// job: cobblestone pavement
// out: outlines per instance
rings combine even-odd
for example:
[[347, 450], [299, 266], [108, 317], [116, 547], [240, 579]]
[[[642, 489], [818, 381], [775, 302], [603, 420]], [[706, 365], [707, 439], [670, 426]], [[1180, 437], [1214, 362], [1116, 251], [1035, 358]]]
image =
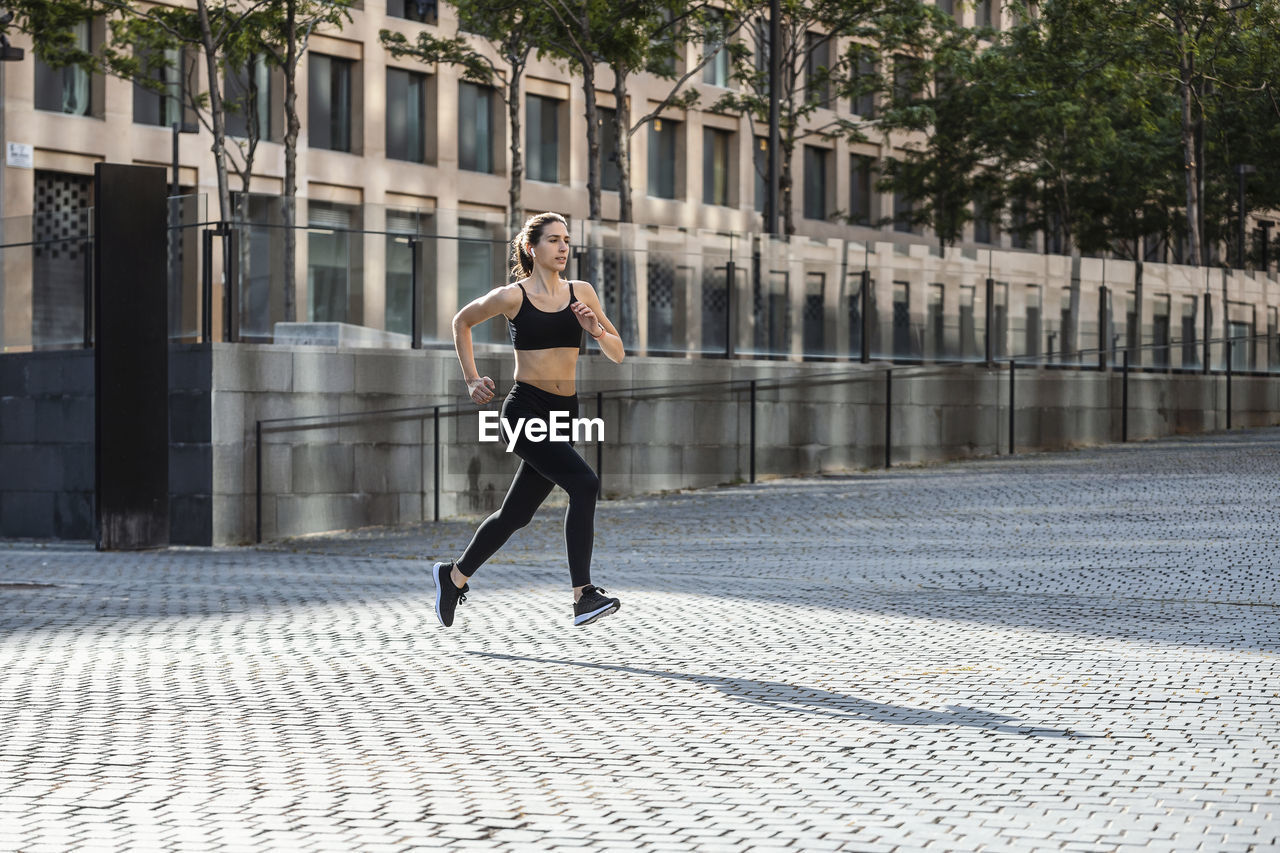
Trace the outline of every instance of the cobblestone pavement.
[[463, 546], [473, 522], [300, 539], [263, 549], [178, 549], [146, 554], [98, 554], [86, 548], [0, 545], [0, 849], [36, 852], [97, 849], [371, 851], [420, 849], [877, 850], [1274, 850], [1280, 843], [1280, 523], [1280, 429], [607, 502], [599, 507], [595, 579], [624, 601], [622, 612], [586, 629], [573, 629], [557, 510], [547, 510], [476, 576], [453, 630], [436, 626], [428, 566]]

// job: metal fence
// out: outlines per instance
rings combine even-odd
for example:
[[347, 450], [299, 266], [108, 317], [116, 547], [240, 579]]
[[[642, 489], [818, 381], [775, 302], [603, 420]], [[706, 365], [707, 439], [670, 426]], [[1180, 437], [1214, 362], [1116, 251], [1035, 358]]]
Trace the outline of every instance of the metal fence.
[[[1225, 346], [1204, 341], [1241, 337], [1255, 342], [1234, 351], [1236, 370], [1280, 371], [1280, 277], [1274, 274], [976, 248], [946, 248], [873, 232], [865, 239], [811, 239], [628, 224], [575, 222], [574, 276], [595, 283], [607, 313], [623, 332], [629, 352], [643, 355], [914, 363], [997, 362], [1016, 356], [1066, 364], [1099, 357], [1117, 363], [1126, 350], [1134, 367], [1224, 368]], [[298, 199], [289, 229], [282, 198], [238, 197], [235, 222], [209, 222], [206, 196], [171, 198], [170, 249], [170, 336], [175, 342], [322, 340], [340, 326], [371, 332], [380, 346], [448, 347], [453, 314], [465, 303], [508, 280], [506, 219], [499, 213], [446, 210], [409, 210]], [[6, 220], [0, 230], [0, 344], [5, 352], [91, 346], [92, 242], [89, 208], [62, 214]], [[479, 347], [506, 341], [505, 321], [497, 317], [474, 331]], [[286, 257], [293, 258], [292, 287], [285, 288]]]
[[[602, 389], [584, 396], [593, 416], [602, 416], [607, 401], [649, 401], [691, 398], [702, 400], [725, 395], [746, 409], [746, 435], [724, 437], [746, 461], [748, 483], [757, 482], [757, 427], [762, 396], [800, 387], [814, 388], [858, 384], [880, 388], [877, 403], [884, 421], [874, 444], [883, 447], [883, 468], [895, 464], [894, 415], [907, 384], [941, 376], [953, 377], [955, 367], [1004, 373], [1003, 400], [996, 403], [1007, 418], [1007, 446], [997, 443], [989, 448], [993, 454], [1017, 453], [1019, 377], [1044, 371], [1111, 375], [1120, 385], [1119, 436], [1121, 442], [1130, 441], [1130, 378], [1135, 374], [1174, 376], [1219, 374], [1225, 381], [1225, 398], [1221, 413], [1229, 430], [1233, 427], [1233, 384], [1240, 376], [1275, 377], [1275, 372], [1236, 369], [1236, 353], [1265, 342], [1263, 335], [1201, 340], [1198, 344], [1206, 350], [1221, 348], [1225, 355], [1221, 369], [1211, 368], [1206, 358], [1192, 367], [1171, 365], [1172, 358], [1148, 359], [1162, 363], [1138, 367], [1130, 350], [1121, 351], [1119, 365], [1107, 361], [1109, 350], [1082, 351], [1079, 360], [1065, 364], [1049, 354], [1015, 356], [990, 366], [972, 362], [930, 366], [902, 366], [883, 361], [868, 368], [833, 367], [830, 371], [807, 372], [802, 376], [698, 382]], [[468, 402], [346, 413], [260, 419], [254, 425], [256, 542], [263, 539], [263, 500], [265, 494], [280, 495], [286, 491], [267, 481], [263, 455], [269, 435], [304, 433], [400, 422], [418, 425], [418, 481], [422, 521], [427, 520], [427, 505], [431, 506], [431, 520], [440, 521], [444, 452], [449, 443], [443, 427], [449, 422], [476, 412], [477, 406]], [[600, 479], [600, 498], [606, 494], [605, 442], [597, 441], [594, 450], [594, 468]], [[1140, 347], [1143, 353], [1154, 355], [1158, 349], [1170, 354], [1183, 346], [1181, 340]]]

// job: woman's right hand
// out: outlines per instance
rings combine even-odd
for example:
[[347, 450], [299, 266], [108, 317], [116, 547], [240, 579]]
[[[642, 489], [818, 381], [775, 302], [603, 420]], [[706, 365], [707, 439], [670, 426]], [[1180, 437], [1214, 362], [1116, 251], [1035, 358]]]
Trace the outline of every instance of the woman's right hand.
[[489, 377], [485, 376], [467, 382], [469, 394], [474, 403], [482, 405], [486, 404], [494, 398], [496, 387], [494, 383]]

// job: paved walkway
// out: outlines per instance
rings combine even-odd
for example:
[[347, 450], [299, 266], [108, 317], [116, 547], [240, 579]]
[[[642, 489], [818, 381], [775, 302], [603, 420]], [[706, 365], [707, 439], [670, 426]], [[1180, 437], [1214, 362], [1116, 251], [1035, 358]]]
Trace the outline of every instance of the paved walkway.
[[452, 631], [436, 626], [427, 571], [433, 557], [454, 555], [470, 533], [470, 523], [297, 540], [271, 549], [180, 549], [148, 554], [98, 554], [84, 548], [0, 544], [0, 850], [102, 849], [352, 851], [448, 849], [851, 850], [1276, 850], [1280, 839], [1280, 429], [612, 502], [600, 505], [596, 580], [625, 601], [623, 612], [587, 629], [572, 629], [558, 518], [550, 509], [480, 573]]

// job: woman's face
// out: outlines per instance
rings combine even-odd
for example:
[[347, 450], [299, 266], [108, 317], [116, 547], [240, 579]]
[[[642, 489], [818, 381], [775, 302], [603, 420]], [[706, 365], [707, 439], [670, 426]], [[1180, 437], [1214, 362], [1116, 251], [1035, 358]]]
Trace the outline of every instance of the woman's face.
[[569, 237], [568, 230], [564, 224], [554, 220], [547, 223], [543, 228], [537, 244], [529, 246], [535, 263], [551, 271], [559, 272], [564, 270], [567, 264], [569, 252]]

